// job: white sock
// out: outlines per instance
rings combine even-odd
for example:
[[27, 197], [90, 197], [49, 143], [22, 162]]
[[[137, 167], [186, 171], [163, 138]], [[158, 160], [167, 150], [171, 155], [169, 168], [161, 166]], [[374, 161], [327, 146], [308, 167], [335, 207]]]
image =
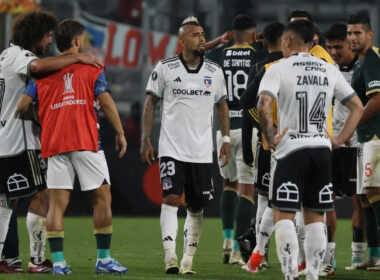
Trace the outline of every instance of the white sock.
[[187, 210], [187, 214], [184, 226], [184, 244], [183, 257], [182, 261], [192, 262], [192, 259], [195, 253], [198, 246], [199, 241], [202, 228], [203, 220], [203, 211], [198, 211], [200, 212], [193, 213]]
[[307, 275], [306, 279], [311, 280], [318, 279], [320, 267], [324, 258], [326, 250], [326, 236], [324, 232], [324, 224], [321, 222], [315, 222], [317, 223], [312, 223], [305, 226], [305, 249], [306, 263]]
[[259, 253], [260, 255], [264, 255], [265, 253], [265, 248], [268, 243], [271, 236], [275, 227], [273, 221], [273, 209], [269, 207], [267, 207], [262, 217], [262, 220], [259, 229], [257, 233], [259, 233], [258, 235], [257, 242], [256, 246], [254, 250], [255, 253]]
[[103, 258], [99, 259], [98, 257], [97, 261], [99, 261], [103, 264], [106, 264], [111, 261], [111, 257], [106, 257], [108, 258]]
[[290, 279], [298, 277], [298, 271], [297, 258], [299, 249], [298, 244], [296, 231], [293, 220], [284, 219], [277, 222], [275, 226], [276, 251], [280, 262], [282, 271], [284, 275]]
[[2, 257], [2, 253], [4, 245], [8, 230], [9, 226], [9, 223], [13, 210], [11, 209], [0, 207], [0, 261]]
[[302, 211], [298, 211], [300, 212], [297, 212], [295, 218], [295, 222], [298, 240], [299, 246], [298, 265], [301, 265], [305, 263], [306, 262], [305, 255], [304, 243], [305, 241], [305, 227], [303, 215]]
[[351, 248], [352, 250], [352, 258], [351, 263], [359, 263], [364, 261], [367, 249], [367, 243], [365, 242], [352, 242]]
[[26, 219], [26, 225], [29, 233], [30, 243], [30, 256], [36, 264], [42, 263], [45, 259], [46, 235], [46, 218], [32, 213], [28, 211]]
[[328, 263], [333, 264], [333, 261], [335, 254], [336, 243], [334, 242], [328, 242], [327, 244], [326, 253], [324, 258], [323, 263]]
[[255, 226], [256, 234], [256, 240], [258, 240], [259, 234], [259, 230], [261, 221], [265, 211], [268, 206], [268, 198], [269, 197], [258, 194], [257, 205], [257, 209]]
[[177, 215], [178, 207], [172, 206], [166, 204], [162, 204], [160, 217], [160, 221], [162, 236], [163, 245], [165, 252], [165, 262], [172, 258], [178, 259], [175, 252], [176, 248], [176, 241], [178, 229], [178, 220]]

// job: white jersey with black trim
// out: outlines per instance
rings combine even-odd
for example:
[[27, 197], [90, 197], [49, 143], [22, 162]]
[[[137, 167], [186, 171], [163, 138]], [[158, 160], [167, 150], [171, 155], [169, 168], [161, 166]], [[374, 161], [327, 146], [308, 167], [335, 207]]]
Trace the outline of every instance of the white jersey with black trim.
[[202, 57], [200, 65], [195, 69], [189, 69], [184, 60], [181, 54], [172, 58], [161, 60], [157, 64], [149, 79], [146, 90], [147, 94], [152, 94], [161, 99], [161, 127], [159, 141], [159, 157], [171, 157], [184, 162], [203, 163], [212, 163], [212, 152], [213, 148], [212, 133], [212, 128], [213, 108], [215, 103], [221, 102], [227, 98], [227, 93], [223, 73], [220, 67], [215, 63]]
[[26, 150], [36, 149], [40, 149], [40, 144], [39, 133], [36, 125], [30, 120], [23, 120], [20, 116], [16, 116], [16, 110], [18, 101], [24, 89], [29, 78], [29, 64], [36, 58], [34, 54], [29, 51], [25, 50], [18, 46], [12, 45], [4, 50], [0, 56], [0, 144], [0, 157], [7, 157], [16, 155]]
[[333, 98], [334, 97], [343, 104], [347, 102], [355, 95], [354, 91], [337, 68], [323, 60], [306, 53], [301, 52], [280, 61], [270, 66], [267, 70], [261, 82], [259, 89], [259, 94], [266, 94], [278, 99], [277, 101], [278, 133], [282, 133], [284, 129], [289, 129], [277, 146], [274, 155], [277, 160], [295, 151], [306, 148], [310, 148], [327, 147], [331, 149], [331, 143], [329, 138], [325, 131], [327, 127], [326, 121]]
[[[344, 125], [349, 113], [349, 109], [340, 102], [335, 101], [335, 103], [333, 109], [332, 121], [333, 127], [333, 133], [334, 137], [337, 137], [342, 129], [343, 129]], [[354, 67], [358, 59], [354, 59], [356, 60], [349, 66], [340, 66], [336, 63], [335, 65], [340, 71], [348, 83], [351, 85], [352, 75], [353, 75]], [[356, 130], [353, 136], [352, 136], [350, 140], [352, 148], [357, 146], [357, 135]], [[341, 147], [345, 147], [344, 143]]]

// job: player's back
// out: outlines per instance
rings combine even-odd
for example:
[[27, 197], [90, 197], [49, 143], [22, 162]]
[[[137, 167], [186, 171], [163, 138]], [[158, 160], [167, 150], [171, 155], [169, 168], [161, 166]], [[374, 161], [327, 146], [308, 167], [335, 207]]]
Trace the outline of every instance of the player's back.
[[229, 107], [231, 122], [231, 129], [241, 128], [242, 109], [240, 102], [240, 98], [243, 94], [247, 86], [248, 78], [250, 69], [257, 61], [257, 54], [255, 49], [249, 45], [239, 45], [235, 44], [228, 47], [223, 50], [222, 60], [219, 63], [222, 68], [226, 82], [228, 97], [227, 102]]
[[29, 71], [28, 67], [30, 62], [36, 58], [32, 53], [18, 46], [12, 45], [3, 51], [0, 56], [0, 137], [1, 141], [0, 150], [0, 157], [14, 155], [19, 153], [26, 149], [39, 149], [40, 145], [38, 137], [32, 128], [32, 122], [29, 120], [24, 120], [14, 114], [16, 113], [17, 103], [29, 77]]
[[[267, 75], [263, 79], [264, 84], [268, 84], [270, 81], [279, 80], [276, 86], [260, 86], [260, 92], [267, 91], [272, 92], [277, 99], [278, 107], [278, 128], [280, 133], [287, 127], [288, 131], [283, 139], [276, 148], [276, 156], [279, 158], [285, 155], [291, 151], [305, 147], [332, 147], [329, 138], [325, 132], [326, 126], [326, 117], [328, 114], [334, 94], [341, 102], [348, 95], [352, 94], [353, 91], [343, 77], [337, 68], [326, 62], [307, 53], [299, 53], [272, 65], [268, 68]], [[337, 87], [337, 83], [342, 84]]]

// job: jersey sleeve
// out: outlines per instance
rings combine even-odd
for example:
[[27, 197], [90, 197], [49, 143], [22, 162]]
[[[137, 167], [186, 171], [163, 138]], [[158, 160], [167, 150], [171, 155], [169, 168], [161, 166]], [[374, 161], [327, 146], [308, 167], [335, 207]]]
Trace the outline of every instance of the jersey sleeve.
[[164, 75], [163, 66], [161, 62], [158, 62], [150, 76], [146, 89], [146, 94], [151, 94], [159, 98], [162, 98], [164, 89], [165, 87], [165, 79]]
[[95, 96], [96, 96], [102, 93], [106, 92], [110, 92], [106, 78], [104, 73], [103, 70], [99, 73], [99, 75], [96, 81], [95, 80], [95, 85], [94, 90]]
[[272, 96], [272, 98], [277, 98], [278, 93], [280, 89], [280, 74], [277, 65], [271, 65], [266, 71], [261, 81], [258, 92], [258, 96], [262, 94], [266, 94]]
[[30, 74], [30, 72], [29, 67], [31, 62], [37, 58], [34, 54], [29, 51], [25, 50], [20, 50], [16, 55], [14, 59], [14, 64], [13, 62], [12, 66], [15, 72], [22, 75], [29, 76]]
[[217, 78], [216, 90], [214, 102], [217, 103], [219, 103], [223, 101], [228, 98], [227, 93], [226, 84], [223, 73], [221, 69], [218, 69]]
[[380, 92], [380, 66], [379, 59], [368, 59], [363, 66], [363, 72], [365, 81], [365, 85], [366, 95], [369, 96], [374, 93], [379, 92]]
[[24, 89], [23, 93], [29, 96], [34, 100], [38, 100], [37, 87], [35, 81], [32, 79], [31, 79]]
[[223, 50], [224, 49], [220, 47], [216, 47], [216, 48], [210, 50], [206, 52], [205, 57], [206, 58], [211, 60], [215, 62], [216, 63], [220, 64], [221, 57]]
[[336, 81], [334, 91], [334, 97], [339, 100], [343, 105], [353, 98], [356, 94], [355, 92], [346, 80], [342, 74], [339, 70], [335, 68], [335, 79]]

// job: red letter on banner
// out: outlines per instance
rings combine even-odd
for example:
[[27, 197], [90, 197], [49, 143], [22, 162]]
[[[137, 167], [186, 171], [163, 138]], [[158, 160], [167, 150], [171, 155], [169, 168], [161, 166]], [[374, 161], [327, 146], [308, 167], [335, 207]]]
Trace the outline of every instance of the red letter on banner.
[[[122, 62], [125, 67], [136, 68], [138, 64], [140, 49], [141, 44], [142, 36], [139, 30], [134, 28], [131, 28], [127, 33], [125, 39], [124, 47], [123, 58]], [[135, 40], [135, 49], [133, 50], [130, 49], [131, 40]], [[129, 60], [129, 53], [130, 51], [134, 51], [132, 60]]]
[[152, 31], [151, 33], [150, 31], [148, 39], [149, 38], [148, 42], [149, 46], [149, 54], [151, 61], [152, 65], [154, 65], [158, 60], [163, 59], [165, 58], [165, 54], [166, 48], [168, 44], [170, 37], [170, 35], [164, 35], [158, 45], [156, 49], [154, 46], [153, 37]]
[[107, 65], [117, 66], [119, 64], [120, 58], [118, 57], [113, 58], [112, 55], [113, 45], [114, 37], [116, 30], [117, 26], [113, 23], [110, 23], [108, 26], [108, 37], [107, 52], [104, 63]]

